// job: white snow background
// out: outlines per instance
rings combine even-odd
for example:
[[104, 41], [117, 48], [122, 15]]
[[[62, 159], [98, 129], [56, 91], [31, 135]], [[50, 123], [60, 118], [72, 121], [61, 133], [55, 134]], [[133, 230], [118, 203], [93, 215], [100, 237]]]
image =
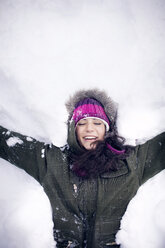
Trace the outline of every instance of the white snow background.
[[[0, 125], [10, 129], [46, 142], [52, 142], [56, 145], [61, 146], [65, 144], [67, 132], [66, 124], [67, 116], [64, 104], [70, 94], [78, 89], [96, 87], [103, 89], [119, 104], [119, 115], [118, 126], [120, 134], [127, 138], [127, 143], [133, 144], [144, 141], [156, 135], [164, 130], [165, 116], [165, 76], [164, 72], [165, 64], [165, 1], [161, 0], [43, 0], [0, 0]], [[52, 229], [51, 210], [48, 199], [40, 185], [23, 171], [0, 158], [0, 248], [49, 248], [54, 247]], [[140, 188], [137, 194], [130, 203], [121, 225], [121, 231], [118, 232], [117, 239], [123, 248], [165, 248], [165, 242], [165, 172], [162, 171]]]

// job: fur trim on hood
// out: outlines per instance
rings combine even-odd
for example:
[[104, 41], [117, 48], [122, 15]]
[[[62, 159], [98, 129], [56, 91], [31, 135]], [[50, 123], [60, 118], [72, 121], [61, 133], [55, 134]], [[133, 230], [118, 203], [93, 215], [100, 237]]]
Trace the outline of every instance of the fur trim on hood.
[[85, 98], [93, 98], [100, 102], [103, 105], [105, 112], [107, 115], [109, 119], [111, 124], [110, 125], [114, 126], [116, 121], [117, 115], [117, 104], [107, 95], [105, 91], [100, 90], [96, 88], [92, 89], [86, 90], [80, 90], [76, 92], [72, 95], [66, 103], [66, 107], [69, 114], [68, 121], [70, 121], [72, 117], [75, 106], [77, 103]]

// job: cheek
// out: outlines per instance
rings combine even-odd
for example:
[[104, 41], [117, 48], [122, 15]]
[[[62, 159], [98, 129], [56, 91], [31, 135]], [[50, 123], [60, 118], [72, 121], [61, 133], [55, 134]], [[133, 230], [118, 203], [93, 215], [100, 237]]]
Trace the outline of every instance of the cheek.
[[105, 127], [104, 126], [99, 130], [99, 134], [100, 138], [104, 139], [105, 133]]
[[77, 127], [75, 131], [76, 133], [77, 140], [80, 141], [81, 137], [81, 131], [79, 127]]

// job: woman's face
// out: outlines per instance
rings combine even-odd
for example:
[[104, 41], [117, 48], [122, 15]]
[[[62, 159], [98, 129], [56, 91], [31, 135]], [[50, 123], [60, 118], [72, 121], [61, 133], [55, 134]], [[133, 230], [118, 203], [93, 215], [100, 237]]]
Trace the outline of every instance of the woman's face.
[[85, 119], [81, 119], [77, 124], [76, 129], [77, 138], [79, 142], [82, 146], [88, 150], [95, 148], [96, 144], [92, 144], [93, 142], [98, 141], [104, 140], [105, 132], [105, 126], [103, 122], [103, 121], [100, 120], [95, 118], [83, 118]]

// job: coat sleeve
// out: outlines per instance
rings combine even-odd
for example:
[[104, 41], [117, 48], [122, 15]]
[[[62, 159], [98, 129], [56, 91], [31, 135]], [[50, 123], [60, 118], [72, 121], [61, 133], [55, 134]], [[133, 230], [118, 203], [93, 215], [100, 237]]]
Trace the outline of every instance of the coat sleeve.
[[137, 160], [139, 165], [138, 166], [140, 170], [140, 174], [141, 184], [142, 184], [155, 175], [164, 169], [165, 169], [165, 132], [148, 141], [144, 144], [139, 146]]
[[46, 163], [45, 152], [46, 146], [44, 143], [37, 141], [31, 137], [25, 136], [15, 132], [12, 132], [0, 126], [0, 157], [19, 167], [20, 168], [24, 169], [27, 173], [34, 177], [35, 179], [41, 183], [43, 178], [46, 173]]

